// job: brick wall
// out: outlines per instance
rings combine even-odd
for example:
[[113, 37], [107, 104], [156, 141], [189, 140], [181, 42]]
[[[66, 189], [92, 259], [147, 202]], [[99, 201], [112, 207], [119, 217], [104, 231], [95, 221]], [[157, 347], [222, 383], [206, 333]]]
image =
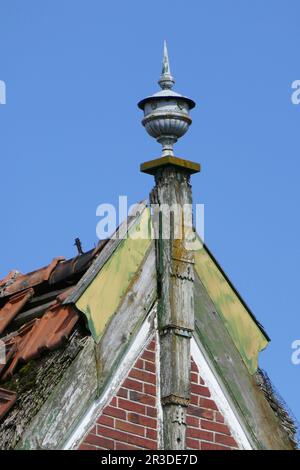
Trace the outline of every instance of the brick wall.
[[[155, 341], [151, 340], [122, 383], [116, 395], [103, 410], [93, 427], [84, 438], [78, 449], [83, 450], [109, 449], [114, 450], [147, 449], [153, 450], [157, 448], [157, 430], [158, 426], [157, 417], [155, 347]], [[210, 392], [201, 377], [193, 359], [191, 365], [191, 401], [188, 408], [187, 423], [187, 445], [188, 449], [207, 450], [229, 450], [238, 448], [236, 443], [216, 404], [211, 398]]]
[[155, 342], [153, 339], [148, 345], [129, 373], [127, 378], [123, 382], [119, 390], [116, 395], [104, 409], [93, 428], [84, 439], [79, 448], [81, 450], [110, 449], [114, 450], [147, 449], [157, 449], [157, 418], [156, 385], [155, 346]]
[[232, 436], [229, 428], [226, 424], [222, 415], [219, 411], [215, 402], [211, 399], [211, 395], [209, 390], [200, 376], [198, 368], [193, 359], [191, 362], [191, 397], [190, 404], [188, 408], [187, 423], [187, 446], [189, 449], [206, 450], [225, 450], [238, 449], [238, 445]]

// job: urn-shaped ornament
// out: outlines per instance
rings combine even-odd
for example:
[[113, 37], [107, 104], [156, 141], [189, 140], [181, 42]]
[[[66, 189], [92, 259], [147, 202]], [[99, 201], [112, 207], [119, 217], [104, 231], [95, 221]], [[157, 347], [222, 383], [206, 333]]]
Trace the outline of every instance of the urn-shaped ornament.
[[173, 150], [173, 146], [177, 141], [181, 137], [186, 133], [192, 122], [190, 115], [190, 110], [195, 107], [195, 102], [189, 98], [181, 95], [172, 90], [175, 83], [174, 79], [171, 75], [166, 42], [164, 42], [164, 49], [162, 73], [158, 82], [162, 90], [142, 100], [138, 103], [138, 107], [144, 111], [144, 116], [142, 123], [150, 136], [155, 138], [162, 146], [162, 156], [174, 156]]

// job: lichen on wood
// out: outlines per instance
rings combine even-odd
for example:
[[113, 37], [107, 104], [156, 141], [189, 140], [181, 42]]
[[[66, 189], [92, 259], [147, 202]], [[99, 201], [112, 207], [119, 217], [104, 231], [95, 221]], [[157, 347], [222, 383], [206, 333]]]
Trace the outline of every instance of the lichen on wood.
[[2, 384], [3, 387], [16, 392], [18, 396], [16, 404], [0, 424], [0, 450], [12, 449], [17, 445], [23, 434], [44, 403], [48, 398], [53, 390], [62, 378], [65, 372], [69, 367], [85, 344], [87, 337], [77, 327], [66, 345], [24, 365], [10, 380]]

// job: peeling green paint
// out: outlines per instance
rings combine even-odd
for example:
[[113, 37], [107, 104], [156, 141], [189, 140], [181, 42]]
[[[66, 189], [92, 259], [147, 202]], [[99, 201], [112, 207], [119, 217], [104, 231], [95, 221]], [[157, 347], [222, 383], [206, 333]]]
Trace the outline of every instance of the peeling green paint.
[[242, 302], [204, 246], [203, 248], [195, 252], [195, 268], [198, 275], [214, 304], [217, 311], [222, 318], [227, 329], [231, 337], [250, 373], [253, 374], [257, 369], [259, 352], [265, 348], [268, 344], [268, 340], [256, 323]]
[[150, 208], [145, 208], [143, 212], [129, 231], [127, 237], [120, 244], [116, 250], [81, 296], [76, 303], [77, 308], [86, 315], [89, 327], [94, 339], [98, 343], [105, 328], [113, 314], [115, 313], [128, 288], [139, 269], [146, 253], [151, 243], [151, 233], [152, 229], [150, 212]]

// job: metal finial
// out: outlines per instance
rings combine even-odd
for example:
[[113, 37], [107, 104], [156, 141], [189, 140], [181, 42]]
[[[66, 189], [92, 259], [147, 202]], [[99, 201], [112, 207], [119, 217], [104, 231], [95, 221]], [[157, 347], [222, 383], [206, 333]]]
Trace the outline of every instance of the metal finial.
[[158, 82], [161, 88], [164, 89], [170, 89], [174, 86], [175, 82], [175, 81], [171, 74], [169, 60], [168, 54], [167, 45], [166, 41], [164, 41], [163, 62], [162, 72], [160, 78]]
[[154, 94], [142, 100], [138, 104], [139, 108], [143, 110], [144, 116], [142, 123], [145, 127], [148, 134], [156, 139], [163, 146], [162, 156], [173, 156], [173, 144], [186, 133], [192, 121], [190, 117], [190, 110], [195, 107], [195, 102], [189, 98], [181, 95], [172, 89], [175, 81], [171, 74], [168, 55], [167, 46], [165, 40], [164, 45], [163, 64], [162, 73], [158, 82], [162, 89]]

